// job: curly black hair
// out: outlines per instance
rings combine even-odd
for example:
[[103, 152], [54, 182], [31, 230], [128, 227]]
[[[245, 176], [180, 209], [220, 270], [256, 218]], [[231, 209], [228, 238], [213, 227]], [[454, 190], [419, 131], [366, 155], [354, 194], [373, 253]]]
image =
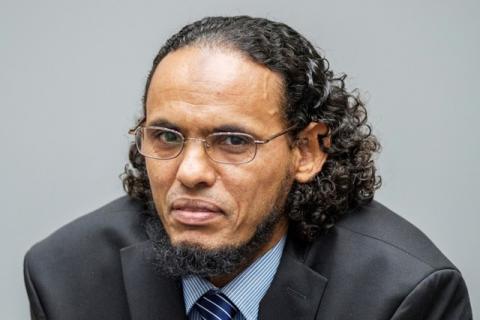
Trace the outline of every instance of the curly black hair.
[[[232, 17], [207, 17], [183, 27], [179, 32], [168, 39], [155, 58], [146, 83], [143, 99], [143, 116], [137, 122], [143, 122], [146, 112], [146, 99], [149, 86], [156, 67], [167, 54], [185, 46], [212, 46], [236, 50], [245, 56], [279, 74], [283, 80], [284, 90], [284, 115], [289, 125], [296, 124], [296, 130], [290, 134], [294, 137], [311, 122], [323, 122], [329, 129], [329, 143], [324, 145], [322, 136], [318, 139], [321, 149], [329, 155], [321, 171], [309, 183], [300, 183], [294, 182], [287, 198], [285, 209], [290, 221], [290, 229], [295, 236], [306, 241], [313, 241], [323, 232], [329, 229], [347, 212], [356, 207], [366, 204], [372, 200], [375, 192], [381, 185], [381, 178], [377, 175], [373, 157], [380, 149], [380, 144], [371, 131], [371, 127], [367, 122], [367, 112], [357, 90], [348, 91], [345, 86], [346, 75], [336, 75], [330, 70], [328, 61], [322, 57], [307, 39], [285, 24], [261, 18], [254, 18], [247, 16], [236, 16]], [[122, 178], [124, 189], [130, 197], [146, 202], [152, 198], [144, 158], [132, 143], [129, 152], [130, 163], [126, 165]]]

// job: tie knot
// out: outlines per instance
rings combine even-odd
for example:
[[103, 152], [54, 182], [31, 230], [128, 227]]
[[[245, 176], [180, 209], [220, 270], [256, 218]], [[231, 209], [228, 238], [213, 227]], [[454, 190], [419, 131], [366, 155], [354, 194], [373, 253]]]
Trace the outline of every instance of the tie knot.
[[210, 290], [201, 297], [196, 301], [195, 305], [203, 320], [231, 320], [235, 315], [238, 311], [238, 309], [233, 302], [228, 299], [223, 293], [217, 290]]

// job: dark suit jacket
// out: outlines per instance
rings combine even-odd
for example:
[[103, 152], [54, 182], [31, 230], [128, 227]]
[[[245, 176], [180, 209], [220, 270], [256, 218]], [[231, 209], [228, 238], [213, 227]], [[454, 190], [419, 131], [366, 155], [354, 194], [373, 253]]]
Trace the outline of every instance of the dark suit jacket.
[[[278, 271], [269, 290], [260, 305], [259, 319], [309, 319], [334, 320], [354, 319], [358, 320], [393, 319], [472, 319], [467, 289], [460, 273], [431, 242], [428, 238], [412, 225], [375, 201], [371, 204], [348, 215], [328, 233], [309, 246], [288, 238]], [[157, 276], [143, 256], [150, 247], [142, 228], [139, 203], [123, 197], [65, 226], [32, 248], [25, 257], [25, 280], [31, 307], [32, 318], [58, 320], [130, 319], [139, 320], [168, 319], [185, 319], [181, 282]]]

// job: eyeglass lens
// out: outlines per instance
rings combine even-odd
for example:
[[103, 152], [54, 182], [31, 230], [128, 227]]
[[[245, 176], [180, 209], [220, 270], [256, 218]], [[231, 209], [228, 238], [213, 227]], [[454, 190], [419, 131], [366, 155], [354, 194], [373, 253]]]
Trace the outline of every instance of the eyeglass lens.
[[182, 151], [186, 140], [202, 140], [207, 154], [212, 160], [223, 163], [243, 163], [251, 161], [255, 157], [256, 149], [256, 144], [254, 138], [248, 134], [238, 133], [214, 133], [208, 136], [204, 139], [189, 138], [185, 139], [179, 132], [165, 128], [161, 128], [141, 127], [136, 134], [136, 144], [141, 154], [148, 157], [167, 160], [177, 157]]

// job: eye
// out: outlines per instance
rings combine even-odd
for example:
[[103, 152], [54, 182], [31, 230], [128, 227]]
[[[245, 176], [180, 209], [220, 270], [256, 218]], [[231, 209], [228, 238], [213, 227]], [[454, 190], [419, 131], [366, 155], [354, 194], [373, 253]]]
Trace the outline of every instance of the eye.
[[181, 139], [179, 135], [172, 132], [166, 131], [162, 133], [159, 138], [165, 142], [168, 143], [178, 143]]
[[213, 151], [218, 153], [227, 154], [242, 154], [249, 151], [254, 145], [254, 139], [247, 135], [226, 133], [227, 134], [216, 134], [211, 136], [207, 139], [208, 145], [213, 147]]
[[182, 143], [182, 137], [177, 133], [170, 131], [159, 129], [154, 129], [156, 130], [152, 130], [151, 135], [154, 140], [164, 144], [177, 144]]
[[251, 143], [251, 139], [249, 137], [241, 135], [229, 134], [231, 135], [225, 135], [219, 136], [217, 140], [214, 142], [217, 144], [225, 145], [238, 146], [247, 145]]

